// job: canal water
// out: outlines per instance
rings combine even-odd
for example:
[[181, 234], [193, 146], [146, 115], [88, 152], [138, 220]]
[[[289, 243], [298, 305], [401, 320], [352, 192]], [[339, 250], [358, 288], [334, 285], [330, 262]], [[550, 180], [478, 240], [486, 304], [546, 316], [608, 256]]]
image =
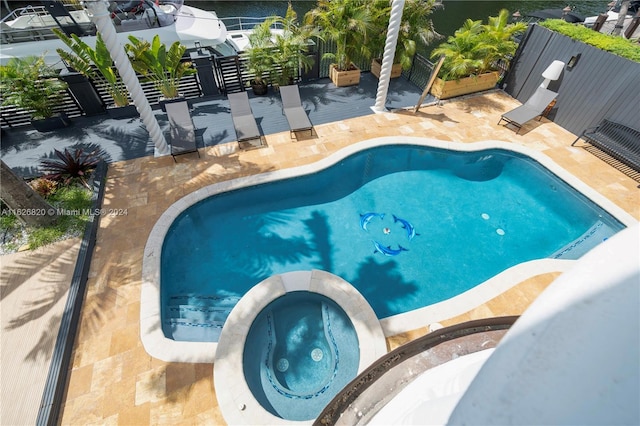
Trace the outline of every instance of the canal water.
[[[596, 0], [583, 0], [579, 1], [555, 0], [540, 1], [534, 0], [507, 1], [457, 0], [443, 0], [444, 8], [440, 9], [433, 13], [432, 18], [436, 31], [445, 36], [452, 35], [454, 31], [460, 27], [467, 18], [486, 21], [488, 16], [496, 16], [499, 11], [504, 8], [511, 13], [518, 11], [524, 16], [528, 12], [549, 8], [556, 9], [561, 9], [569, 5], [575, 13], [585, 16], [592, 16], [607, 10], [608, 1]], [[221, 0], [206, 1], [202, 0], [185, 0], [185, 4], [207, 10], [213, 10], [221, 18], [238, 16], [259, 17], [274, 15], [284, 16], [288, 2], [284, 0], [263, 1]], [[315, 7], [317, 1], [293, 0], [292, 4], [300, 20], [306, 12]]]

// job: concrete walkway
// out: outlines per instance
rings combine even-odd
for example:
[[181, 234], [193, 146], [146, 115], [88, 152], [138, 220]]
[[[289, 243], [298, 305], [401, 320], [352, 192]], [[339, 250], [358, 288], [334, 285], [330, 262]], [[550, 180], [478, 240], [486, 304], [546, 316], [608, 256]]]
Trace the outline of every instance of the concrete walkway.
[[75, 238], [59, 242], [37, 250], [17, 253], [0, 256], [0, 383], [1, 388], [0, 411], [0, 425], [35, 425], [64, 308], [80, 245], [80, 240]]

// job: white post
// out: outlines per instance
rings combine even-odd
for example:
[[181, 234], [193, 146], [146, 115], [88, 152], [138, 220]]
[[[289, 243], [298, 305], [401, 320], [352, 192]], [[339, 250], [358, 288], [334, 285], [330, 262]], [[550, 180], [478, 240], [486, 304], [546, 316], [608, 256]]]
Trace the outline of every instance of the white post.
[[379, 79], [375, 105], [371, 108], [374, 112], [378, 113], [386, 111], [385, 105], [390, 79], [393, 62], [398, 38], [405, 0], [391, 0], [392, 4], [383, 57]]
[[106, 0], [93, 0], [84, 2], [92, 21], [101, 35], [119, 73], [130, 94], [143, 122], [146, 127], [155, 146], [155, 157], [168, 155], [170, 151], [161, 129], [158, 123], [132, 66], [122, 44], [118, 41], [116, 31], [111, 19], [108, 9], [109, 2]]

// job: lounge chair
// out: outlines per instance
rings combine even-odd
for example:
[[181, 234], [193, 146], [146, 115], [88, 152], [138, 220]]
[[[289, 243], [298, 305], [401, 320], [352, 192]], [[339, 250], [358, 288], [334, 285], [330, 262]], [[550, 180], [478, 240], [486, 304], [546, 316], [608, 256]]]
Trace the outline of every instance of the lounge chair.
[[519, 133], [523, 125], [537, 116], [540, 120], [544, 111], [557, 96], [557, 93], [549, 90], [545, 88], [539, 87], [533, 95], [522, 105], [502, 115], [498, 125], [504, 120], [509, 124], [515, 125], [518, 129], [516, 133]]
[[[255, 119], [252, 112], [247, 92], [232, 93], [228, 94], [233, 122], [238, 142], [241, 148], [255, 148], [263, 146], [262, 142], [262, 138]], [[254, 143], [257, 139], [258, 143]]]
[[169, 120], [170, 130], [171, 155], [176, 163], [176, 155], [178, 155], [195, 152], [200, 156], [196, 144], [196, 140], [195, 127], [189, 111], [188, 103], [185, 99], [184, 101], [165, 103], [166, 112]]
[[290, 130], [290, 135], [293, 139], [295, 132], [302, 131], [310, 131], [310, 135], [313, 135], [314, 128], [302, 106], [298, 86], [296, 85], [280, 86], [280, 95], [282, 100], [283, 110], [289, 124]]

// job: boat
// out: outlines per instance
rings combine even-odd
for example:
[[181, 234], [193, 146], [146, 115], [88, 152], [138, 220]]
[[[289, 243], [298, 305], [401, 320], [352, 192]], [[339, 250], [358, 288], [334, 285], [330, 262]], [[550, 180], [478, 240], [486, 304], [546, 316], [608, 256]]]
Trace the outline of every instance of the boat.
[[[206, 48], [221, 56], [235, 55], [237, 51], [229, 41], [226, 27], [213, 11], [207, 11], [183, 4], [184, 0], [120, 0], [109, 2], [109, 11], [117, 33], [123, 44], [127, 43], [129, 35], [151, 41], [156, 34], [160, 36], [160, 40], [168, 46], [177, 40], [191, 50], [198, 48]], [[56, 48], [69, 49], [50, 29], [59, 28], [68, 35], [75, 34], [88, 44], [94, 47], [96, 36], [96, 29], [87, 11], [79, 1], [43, 0], [39, 5], [22, 7], [11, 11], [0, 23], [1, 34], [0, 64], [5, 64], [10, 58], [44, 54], [46, 63], [62, 68], [63, 64], [56, 52]]]
[[[609, 9], [606, 13], [585, 18], [584, 23], [586, 27], [591, 28], [603, 33], [608, 34], [613, 32], [618, 21], [622, 0], [617, 0]], [[640, 38], [640, 0], [630, 1], [626, 15], [622, 25], [621, 33], [628, 39], [636, 39]]]

